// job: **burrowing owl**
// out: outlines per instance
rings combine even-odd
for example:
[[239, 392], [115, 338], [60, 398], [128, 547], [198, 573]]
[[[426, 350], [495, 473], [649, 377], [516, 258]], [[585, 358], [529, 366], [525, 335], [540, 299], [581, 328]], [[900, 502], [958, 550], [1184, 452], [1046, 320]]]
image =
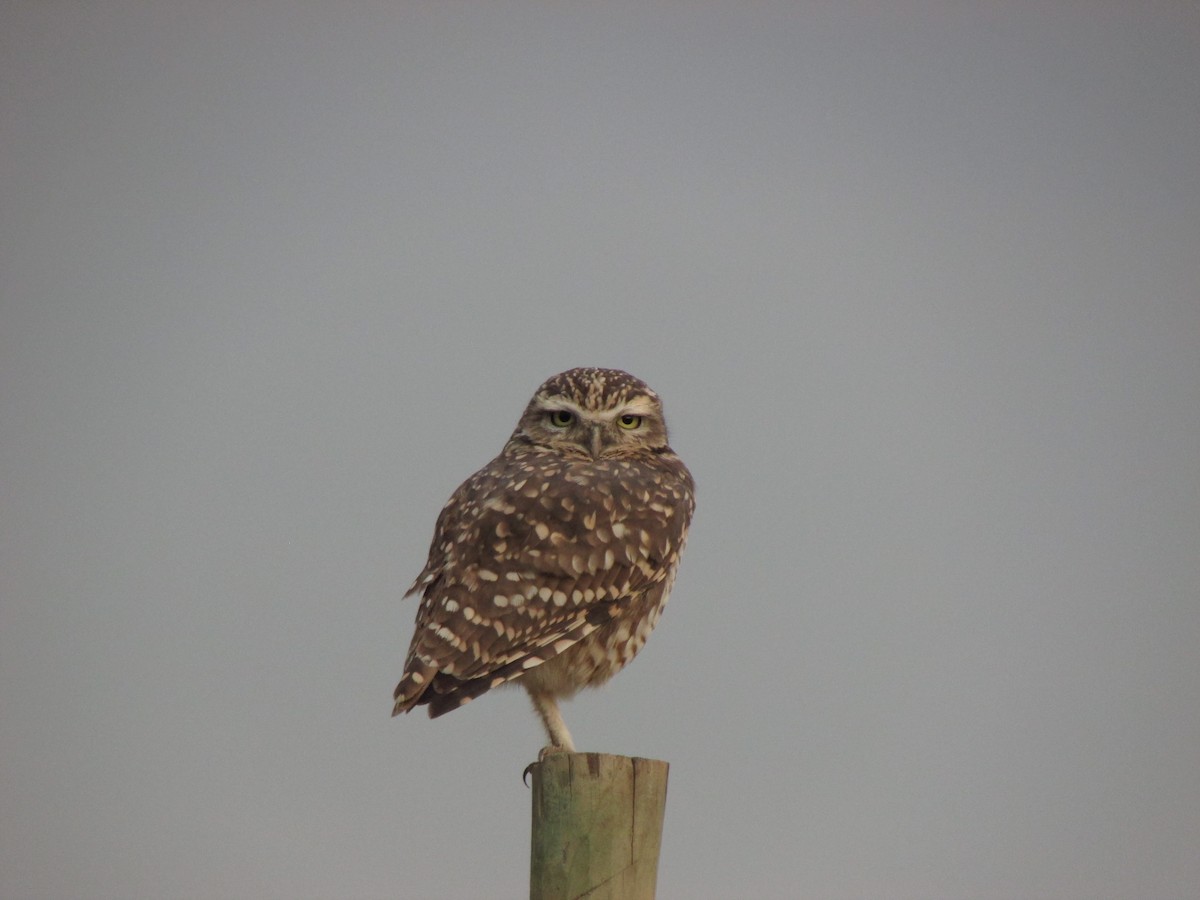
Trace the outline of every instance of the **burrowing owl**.
[[447, 713], [494, 687], [519, 679], [546, 727], [551, 749], [575, 750], [556, 701], [607, 681], [635, 656], [658, 621], [672, 586], [694, 508], [694, 484], [688, 469], [670, 447], [660, 399], [644, 382], [618, 369], [576, 368], [549, 378], [534, 394], [502, 452], [456, 490], [439, 515], [426, 565], [408, 593], [422, 592], [415, 631], [395, 695], [394, 715], [427, 703], [431, 718]]

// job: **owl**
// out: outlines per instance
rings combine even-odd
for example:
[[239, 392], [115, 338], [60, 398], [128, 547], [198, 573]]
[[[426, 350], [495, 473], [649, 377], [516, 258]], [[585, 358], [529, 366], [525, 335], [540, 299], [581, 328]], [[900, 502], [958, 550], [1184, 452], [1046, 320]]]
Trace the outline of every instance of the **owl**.
[[658, 622], [672, 587], [694, 509], [694, 482], [686, 466], [670, 447], [660, 398], [644, 382], [620, 370], [578, 367], [549, 378], [537, 389], [500, 454], [458, 487], [440, 513], [425, 566], [406, 596], [419, 592], [421, 600], [403, 674], [394, 694], [394, 715], [426, 704], [431, 719], [451, 711], [495, 687], [519, 682], [528, 693], [550, 740], [543, 753], [576, 749], [557, 704], [585, 687], [603, 685], [635, 657]]

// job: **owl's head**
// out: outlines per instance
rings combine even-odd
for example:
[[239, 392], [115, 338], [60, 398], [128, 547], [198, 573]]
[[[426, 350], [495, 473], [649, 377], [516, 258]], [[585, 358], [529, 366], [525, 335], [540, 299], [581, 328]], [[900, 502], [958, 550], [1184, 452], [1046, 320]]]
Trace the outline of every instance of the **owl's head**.
[[525, 409], [510, 442], [548, 448], [569, 457], [585, 459], [620, 458], [667, 447], [667, 432], [660, 398], [644, 382], [621, 370], [597, 368], [575, 368], [551, 377], [540, 386]]

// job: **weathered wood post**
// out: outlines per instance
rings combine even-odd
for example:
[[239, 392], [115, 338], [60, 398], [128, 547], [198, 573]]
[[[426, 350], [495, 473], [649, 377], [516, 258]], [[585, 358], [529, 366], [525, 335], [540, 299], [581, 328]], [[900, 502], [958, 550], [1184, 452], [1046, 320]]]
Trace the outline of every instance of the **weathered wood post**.
[[594, 753], [554, 753], [532, 766], [532, 828], [530, 900], [574, 900], [585, 896], [590, 900], [654, 900], [669, 767], [664, 761]]

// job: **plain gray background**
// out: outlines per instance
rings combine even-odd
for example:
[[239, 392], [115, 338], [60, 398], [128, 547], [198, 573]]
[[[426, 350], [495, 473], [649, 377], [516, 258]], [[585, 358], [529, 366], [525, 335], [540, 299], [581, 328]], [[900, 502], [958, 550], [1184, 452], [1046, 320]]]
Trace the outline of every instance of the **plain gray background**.
[[399, 597], [422, 566], [437, 511], [458, 483], [498, 451], [538, 382], [574, 364], [628, 368], [664, 396], [674, 444], [699, 481], [699, 510], [672, 603], [643, 655], [604, 690], [579, 697], [564, 710], [580, 747], [672, 762], [661, 898], [1180, 898], [1200, 896], [1200, 16], [1195, 3], [127, 3], [8, 2], [0, 25], [0, 468], [0, 894], [7, 898], [518, 898], [527, 890], [529, 795], [519, 776], [543, 738], [521, 692], [499, 691], [441, 720], [388, 717], [416, 605]]

